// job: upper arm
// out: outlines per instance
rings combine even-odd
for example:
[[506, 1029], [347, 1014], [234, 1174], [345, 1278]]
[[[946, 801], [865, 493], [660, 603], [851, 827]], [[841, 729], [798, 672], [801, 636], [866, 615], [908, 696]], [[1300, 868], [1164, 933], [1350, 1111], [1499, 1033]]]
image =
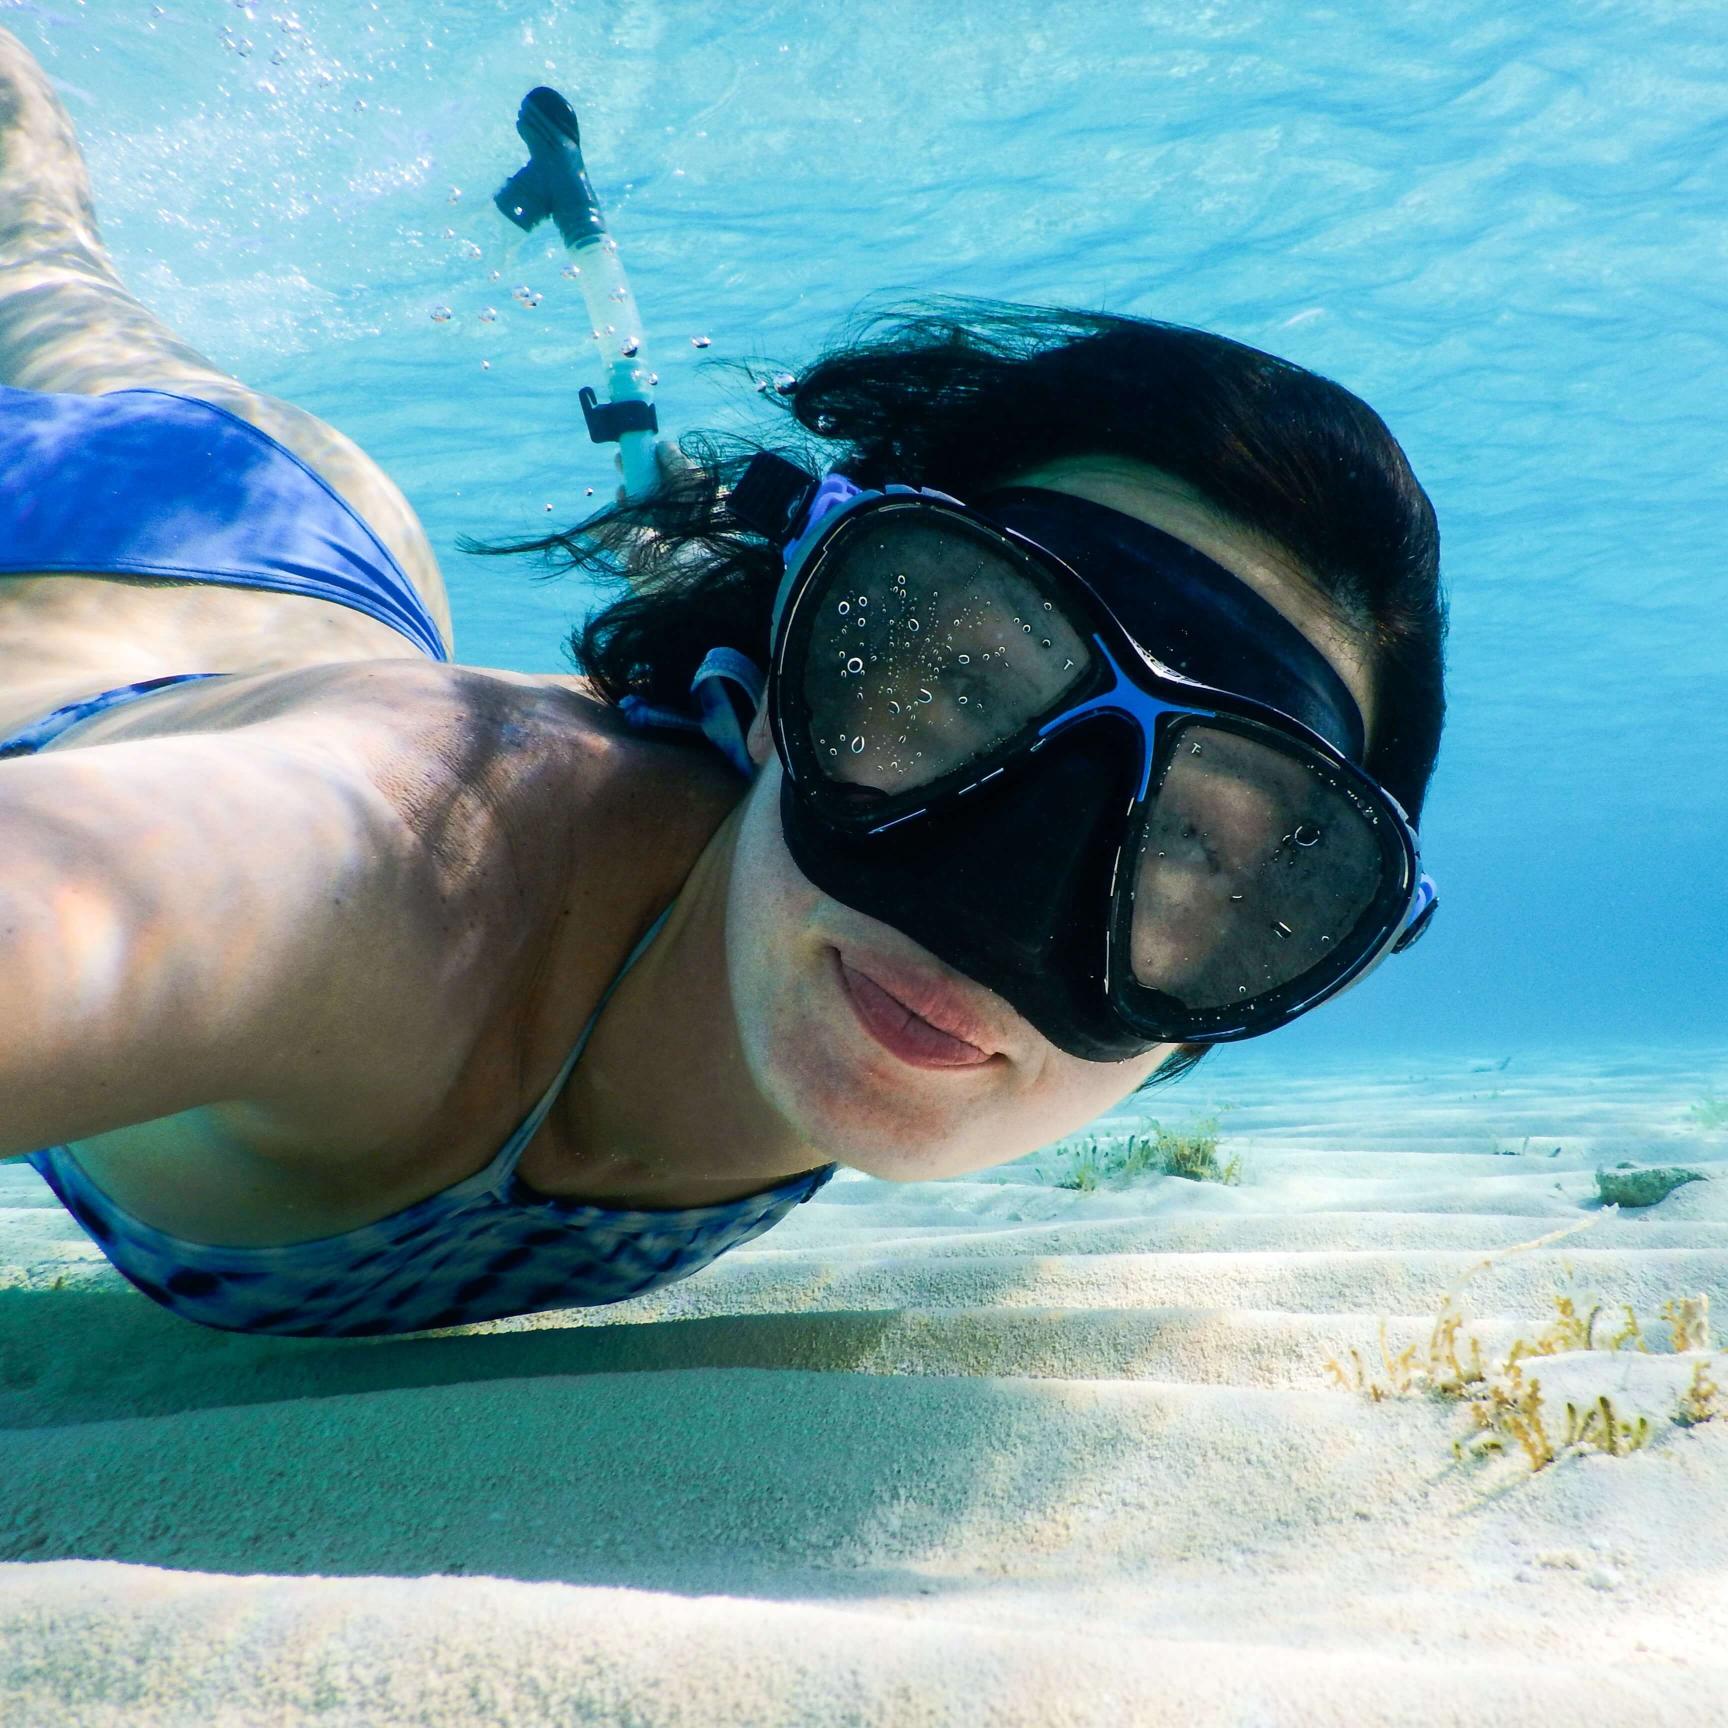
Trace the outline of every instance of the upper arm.
[[363, 773], [346, 770], [329, 750], [267, 727], [121, 741], [0, 764], [0, 1157], [221, 1101], [300, 1102], [310, 1075], [334, 1097], [376, 1063], [376, 1040], [404, 986], [403, 881], [413, 866], [397, 820]]

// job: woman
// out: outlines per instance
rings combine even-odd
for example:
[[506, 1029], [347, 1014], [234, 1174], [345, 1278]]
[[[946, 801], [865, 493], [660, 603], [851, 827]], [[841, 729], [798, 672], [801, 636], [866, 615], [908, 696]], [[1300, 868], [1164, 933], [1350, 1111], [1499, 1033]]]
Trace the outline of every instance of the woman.
[[773, 1223], [844, 1165], [902, 1181], [979, 1169], [1051, 1142], [1223, 1039], [1263, 1034], [1329, 997], [1422, 929], [1434, 903], [1411, 834], [1439, 743], [1443, 623], [1433, 511], [1383, 423], [1338, 386], [1222, 338], [1138, 320], [981, 304], [915, 314], [820, 360], [781, 392], [802, 430], [802, 464], [698, 441], [652, 495], [526, 549], [628, 576], [637, 591], [591, 620], [574, 645], [583, 676], [529, 676], [452, 663], [444, 592], [430, 548], [400, 493], [338, 433], [219, 374], [129, 299], [101, 248], [67, 118], [21, 45], [0, 31], [0, 384], [0, 572], [0, 1155], [30, 1158], [119, 1269], [150, 1296], [203, 1325], [304, 1335], [405, 1331], [623, 1297], [690, 1273]]

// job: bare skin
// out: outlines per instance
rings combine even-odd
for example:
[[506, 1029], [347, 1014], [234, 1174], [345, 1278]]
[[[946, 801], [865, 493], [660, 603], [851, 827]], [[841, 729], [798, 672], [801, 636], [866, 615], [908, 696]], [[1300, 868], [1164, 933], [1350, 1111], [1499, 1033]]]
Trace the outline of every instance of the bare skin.
[[[49, 753], [3, 767], [0, 803], [16, 852], [0, 860], [0, 934], [7, 933], [6, 887], [57, 915], [20, 914], [0, 1005], [39, 1042], [0, 1061], [0, 1157], [64, 1139], [105, 1192], [149, 1223], [195, 1240], [241, 1245], [305, 1240], [377, 1220], [482, 1168], [544, 1089], [637, 938], [670, 905], [662, 935], [612, 997], [571, 1080], [519, 1168], [540, 1191], [616, 1204], [678, 1206], [724, 1201], [833, 1160], [902, 1181], [987, 1167], [1075, 1130], [1139, 1085], [1168, 1051], [1109, 1065], [1062, 1054], [997, 996], [953, 972], [898, 932], [820, 895], [793, 866], [778, 829], [779, 765], [760, 714], [748, 742], [759, 771], [747, 790], [713, 752], [632, 732], [574, 679], [427, 662], [389, 628], [323, 601], [227, 589], [56, 576], [0, 580], [0, 730], [78, 697], [136, 679], [196, 670], [237, 676], [167, 692], [88, 723]], [[246, 390], [169, 333], [121, 288], [95, 230], [86, 177], [63, 110], [21, 44], [0, 30], [0, 383], [89, 393], [149, 384], [219, 402], [264, 428], [326, 477], [396, 554], [448, 635], [444, 584], [412, 508], [360, 450], [304, 412]], [[1251, 583], [1312, 637], [1371, 715], [1364, 661], [1289, 561], [1159, 472], [1101, 454], [1011, 476], [1122, 508], [1193, 543]], [[886, 963], [941, 981], [963, 996], [991, 1050], [988, 1063], [940, 1071], [907, 1067], [868, 1035], [838, 983], [835, 956], [863, 970]]]

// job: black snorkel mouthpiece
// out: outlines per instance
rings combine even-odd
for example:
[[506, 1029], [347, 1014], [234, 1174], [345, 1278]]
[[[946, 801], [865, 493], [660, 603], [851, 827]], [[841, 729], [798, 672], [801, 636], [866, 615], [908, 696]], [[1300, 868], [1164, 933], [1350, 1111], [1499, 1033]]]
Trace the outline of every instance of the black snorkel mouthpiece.
[[529, 161], [494, 195], [494, 203], [503, 215], [526, 233], [551, 216], [566, 247], [572, 252], [599, 239], [607, 231], [603, 213], [587, 176], [582, 157], [577, 116], [568, 101], [555, 90], [542, 86], [529, 91], [520, 106], [515, 128], [531, 152]]

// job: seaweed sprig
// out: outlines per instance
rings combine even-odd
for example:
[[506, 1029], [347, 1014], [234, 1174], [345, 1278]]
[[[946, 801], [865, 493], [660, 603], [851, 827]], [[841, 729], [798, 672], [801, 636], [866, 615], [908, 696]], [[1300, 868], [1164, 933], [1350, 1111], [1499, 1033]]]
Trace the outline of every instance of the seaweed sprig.
[[1148, 1124], [1151, 1132], [1112, 1138], [1093, 1136], [1060, 1144], [1054, 1149], [1060, 1161], [1053, 1170], [1040, 1170], [1042, 1179], [1062, 1188], [1092, 1193], [1107, 1183], [1118, 1187], [1150, 1174], [1233, 1185], [1240, 1181], [1241, 1155], [1219, 1157], [1219, 1118], [1211, 1115], [1184, 1132], [1169, 1129], [1154, 1121]]
[[[1379, 1371], [1371, 1370], [1356, 1347], [1345, 1352], [1349, 1366], [1330, 1356], [1324, 1365], [1338, 1385], [1379, 1402], [1387, 1398], [1426, 1395], [1459, 1402], [1467, 1409], [1473, 1431], [1452, 1448], [1459, 1459], [1478, 1458], [1517, 1446], [1536, 1472], [1570, 1453], [1597, 1451], [1616, 1457], [1649, 1445], [1654, 1431], [1648, 1415], [1624, 1416], [1606, 1391], [1582, 1404], [1566, 1401], [1564, 1430], [1552, 1435], [1544, 1411], [1540, 1381], [1524, 1366], [1543, 1357], [1591, 1351], [1649, 1351], [1640, 1321], [1630, 1305], [1621, 1304], [1622, 1322], [1599, 1345], [1594, 1332], [1607, 1311], [1599, 1301], [1581, 1312], [1577, 1299], [1561, 1291], [1551, 1296], [1555, 1315], [1532, 1336], [1517, 1336], [1499, 1359], [1486, 1359], [1479, 1339], [1469, 1336], [1460, 1352], [1466, 1316], [1462, 1303], [1463, 1288], [1474, 1276], [1513, 1255], [1541, 1247], [1596, 1223], [1593, 1218], [1495, 1254], [1475, 1264], [1445, 1293], [1425, 1346], [1413, 1342], [1394, 1355], [1387, 1338], [1387, 1321], [1379, 1323]], [[1711, 1350], [1707, 1293], [1666, 1300], [1658, 1314], [1669, 1326], [1674, 1353]], [[1671, 1419], [1684, 1428], [1728, 1415], [1728, 1398], [1712, 1377], [1708, 1356], [1698, 1361]]]

